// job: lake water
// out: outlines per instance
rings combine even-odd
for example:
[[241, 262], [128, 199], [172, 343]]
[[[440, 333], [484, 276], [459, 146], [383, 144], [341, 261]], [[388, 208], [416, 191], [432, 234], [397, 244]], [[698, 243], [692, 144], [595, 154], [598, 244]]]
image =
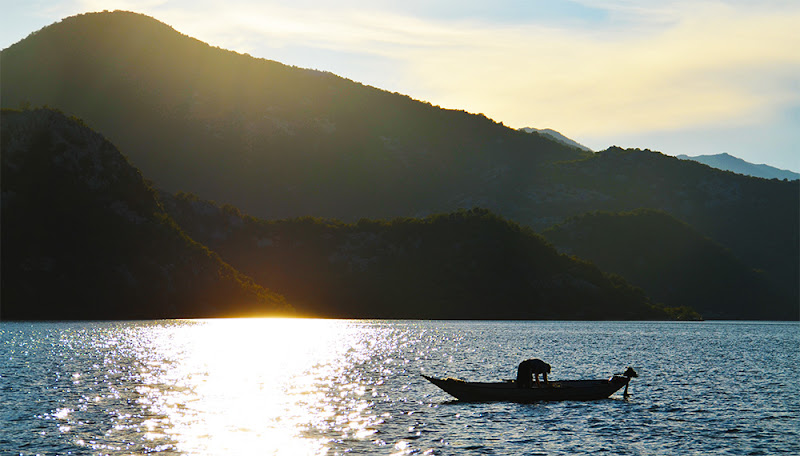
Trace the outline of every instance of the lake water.
[[[199, 455], [436, 454], [556, 455], [587, 454], [646, 455], [650, 454], [745, 455], [800, 454], [800, 323], [723, 322], [513, 322], [367, 321], [285, 319], [216, 320], [129, 322], [0, 323], [0, 454], [186, 454]], [[632, 365], [641, 376], [631, 382], [629, 400], [617, 393], [605, 401], [521, 404], [505, 403], [459, 403], [421, 377], [419, 373], [487, 381], [515, 377], [518, 361], [537, 356], [553, 365], [550, 379], [605, 378]]]

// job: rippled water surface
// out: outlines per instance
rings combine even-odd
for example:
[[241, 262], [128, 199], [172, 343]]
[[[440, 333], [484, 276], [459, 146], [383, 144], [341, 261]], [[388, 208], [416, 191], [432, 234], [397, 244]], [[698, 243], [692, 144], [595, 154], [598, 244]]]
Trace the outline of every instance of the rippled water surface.
[[[711, 454], [750, 455], [800, 454], [800, 326], [796, 323], [740, 323], [342, 321], [328, 320], [239, 319], [225, 320], [128, 322], [0, 323], [0, 454], [284, 454], [288, 455], [341, 454]], [[515, 377], [517, 362], [530, 357], [542, 357], [554, 367], [550, 379], [605, 378], [631, 364], [641, 376], [631, 382], [631, 398], [624, 400], [619, 393], [604, 401], [522, 404], [457, 402], [420, 377], [419, 373], [487, 381]]]

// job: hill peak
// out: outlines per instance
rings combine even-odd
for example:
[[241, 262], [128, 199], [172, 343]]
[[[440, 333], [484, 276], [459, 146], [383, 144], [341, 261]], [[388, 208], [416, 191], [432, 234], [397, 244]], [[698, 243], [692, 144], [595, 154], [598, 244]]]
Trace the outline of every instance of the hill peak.
[[[543, 137], [518, 132], [481, 115], [445, 109], [395, 93], [369, 87], [332, 74], [306, 70], [213, 47], [179, 33], [159, 21], [135, 12], [91, 13], [68, 18], [16, 44], [2, 53], [2, 102], [5, 107], [50, 105], [86, 120], [127, 154], [135, 165], [159, 187], [169, 191], [189, 191], [208, 199], [231, 203], [252, 214], [268, 218], [313, 215], [355, 220], [364, 217], [410, 216], [474, 205], [503, 198], [485, 191], [484, 181], [499, 191], [510, 177], [524, 182], [543, 163], [581, 158], [583, 152]], [[424, 193], [395, 190], [410, 182], [429, 182]]]
[[719, 154], [693, 156], [683, 155], [676, 155], [677, 159], [690, 160], [705, 164], [711, 167], [740, 174], [769, 179], [784, 179], [793, 180], [800, 179], [800, 174], [789, 170], [784, 170], [764, 164], [754, 164], [724, 152]]
[[563, 144], [578, 148], [582, 150], [591, 152], [593, 150], [565, 136], [559, 132], [550, 128], [540, 129], [532, 127], [525, 127], [518, 130], [528, 133], [532, 133], [535, 132], [546, 136], [554, 140]]

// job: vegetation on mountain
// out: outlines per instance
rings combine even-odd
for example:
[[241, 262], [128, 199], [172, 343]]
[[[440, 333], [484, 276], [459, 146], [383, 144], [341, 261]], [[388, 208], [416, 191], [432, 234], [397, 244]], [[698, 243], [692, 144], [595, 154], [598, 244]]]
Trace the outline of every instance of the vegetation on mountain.
[[248, 314], [285, 313], [291, 311], [284, 298], [257, 285], [249, 278], [222, 261], [217, 255], [188, 237], [163, 210], [156, 193], [110, 142], [78, 121], [51, 110], [23, 111], [3, 110], [1, 116], [2, 138], [2, 275], [0, 316], [4, 319], [116, 319], [202, 317]]
[[610, 148], [587, 159], [558, 164], [553, 167], [555, 178], [568, 183], [572, 188], [592, 192], [602, 189], [602, 195], [574, 208], [578, 214], [600, 210], [614, 212], [629, 211], [641, 208], [650, 208], [662, 210], [690, 225], [700, 233], [727, 248], [750, 268], [763, 270], [778, 289], [779, 294], [798, 304], [800, 300], [800, 181], [766, 180], [714, 169], [696, 162], [682, 160], [647, 150], [625, 150], [618, 148]]
[[502, 187], [490, 188], [496, 175], [519, 165], [526, 169], [524, 180], [540, 162], [578, 158], [581, 152], [540, 135], [515, 131], [482, 116], [444, 109], [318, 71], [295, 68], [213, 47], [181, 34], [161, 22], [139, 14], [118, 11], [111, 13], [91, 13], [69, 18], [45, 28], [2, 51], [2, 106], [15, 108], [22, 104], [53, 106], [87, 121], [128, 154], [132, 162], [160, 187], [170, 191], [190, 191], [206, 198], [227, 202], [259, 216], [277, 218], [311, 215], [356, 220], [360, 218], [424, 214], [478, 203], [467, 190], [485, 181], [485, 199], [498, 200], [505, 194]]
[[230, 203], [265, 220], [310, 215], [354, 222], [362, 218], [418, 217], [477, 206], [539, 231], [577, 215], [600, 210], [616, 212], [647, 208], [665, 211], [727, 249], [750, 269], [760, 269], [778, 295], [800, 303], [800, 181], [784, 182], [737, 175], [645, 150], [612, 148], [594, 154], [555, 142], [543, 134], [515, 131], [478, 114], [447, 110], [322, 72], [291, 67], [213, 47], [184, 35], [149, 17], [126, 12], [80, 14], [47, 27], [0, 52], [0, 101], [4, 107], [50, 105], [85, 119], [117, 145], [160, 189], [195, 192], [202, 198]]
[[684, 223], [661, 211], [637, 210], [632, 212], [622, 213], [597, 212], [572, 218], [543, 232], [544, 236], [561, 250], [591, 261], [605, 271], [620, 274], [633, 284], [642, 288], [651, 298], [668, 306], [686, 305], [697, 309], [707, 319], [798, 319], [800, 309], [787, 296], [781, 296], [763, 271], [756, 271], [747, 267], [730, 252]]
[[263, 285], [284, 294], [301, 313], [334, 317], [508, 319], [638, 319], [699, 318], [691, 309], [669, 309], [653, 306], [641, 290], [632, 287], [618, 276], [609, 276], [590, 263], [562, 255], [531, 230], [482, 209], [465, 210], [418, 219], [362, 220], [353, 224], [310, 217], [276, 221], [267, 221], [246, 216], [232, 206], [219, 206], [190, 194], [180, 193], [172, 197], [163, 196], [167, 210], [191, 236], [210, 246], [228, 261]]

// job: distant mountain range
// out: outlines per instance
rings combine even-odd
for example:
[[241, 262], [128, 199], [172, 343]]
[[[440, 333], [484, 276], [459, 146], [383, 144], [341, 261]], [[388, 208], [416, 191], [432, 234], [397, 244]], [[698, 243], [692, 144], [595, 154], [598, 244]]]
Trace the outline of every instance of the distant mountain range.
[[[421, 219], [399, 219], [391, 222], [363, 220], [355, 225], [309, 218], [270, 222], [247, 217], [232, 206], [221, 207], [185, 194], [159, 196], [109, 141], [76, 120], [51, 110], [2, 111], [2, 306], [0, 317], [7, 319], [130, 319], [210, 317], [265, 314], [368, 318], [531, 319], [641, 319], [698, 318], [689, 308], [667, 309], [653, 305], [641, 290], [602, 272], [593, 265], [560, 254], [537, 234], [484, 210], [464, 211]], [[264, 287], [289, 295], [293, 308], [281, 296]], [[235, 263], [237, 269], [222, 261], [219, 255]], [[248, 270], [248, 277], [236, 269]]]
[[585, 151], [591, 152], [591, 149], [563, 135], [557, 131], [550, 129], [539, 129], [531, 127], [525, 127], [518, 130], [528, 133], [534, 133], [534, 132], [545, 135], [561, 143], [574, 147], [578, 148]]
[[691, 160], [702, 163], [717, 169], [725, 170], [745, 175], [769, 179], [784, 179], [793, 180], [800, 179], [800, 174], [792, 171], [779, 169], [765, 164], [753, 164], [741, 159], [725, 153], [713, 155], [688, 156], [686, 155], [678, 155], [677, 158], [685, 160]]
[[76, 15], [41, 30], [0, 52], [0, 101], [3, 107], [51, 106], [81, 119], [115, 144], [154, 186], [169, 193], [183, 191], [197, 194], [200, 199], [231, 204], [258, 218], [270, 220], [308, 215], [352, 222], [365, 218], [425, 217], [432, 214], [457, 212], [459, 208], [483, 207], [502, 218], [539, 231], [594, 211], [625, 212], [643, 208], [661, 210], [727, 249], [748, 269], [763, 270], [784, 307], [796, 310], [800, 297], [800, 181], [765, 180], [726, 172], [647, 150], [611, 148], [594, 153], [561, 143], [548, 134], [517, 131], [479, 115], [442, 108], [350, 81], [332, 74], [306, 70], [211, 47], [146, 16], [125, 12]]

